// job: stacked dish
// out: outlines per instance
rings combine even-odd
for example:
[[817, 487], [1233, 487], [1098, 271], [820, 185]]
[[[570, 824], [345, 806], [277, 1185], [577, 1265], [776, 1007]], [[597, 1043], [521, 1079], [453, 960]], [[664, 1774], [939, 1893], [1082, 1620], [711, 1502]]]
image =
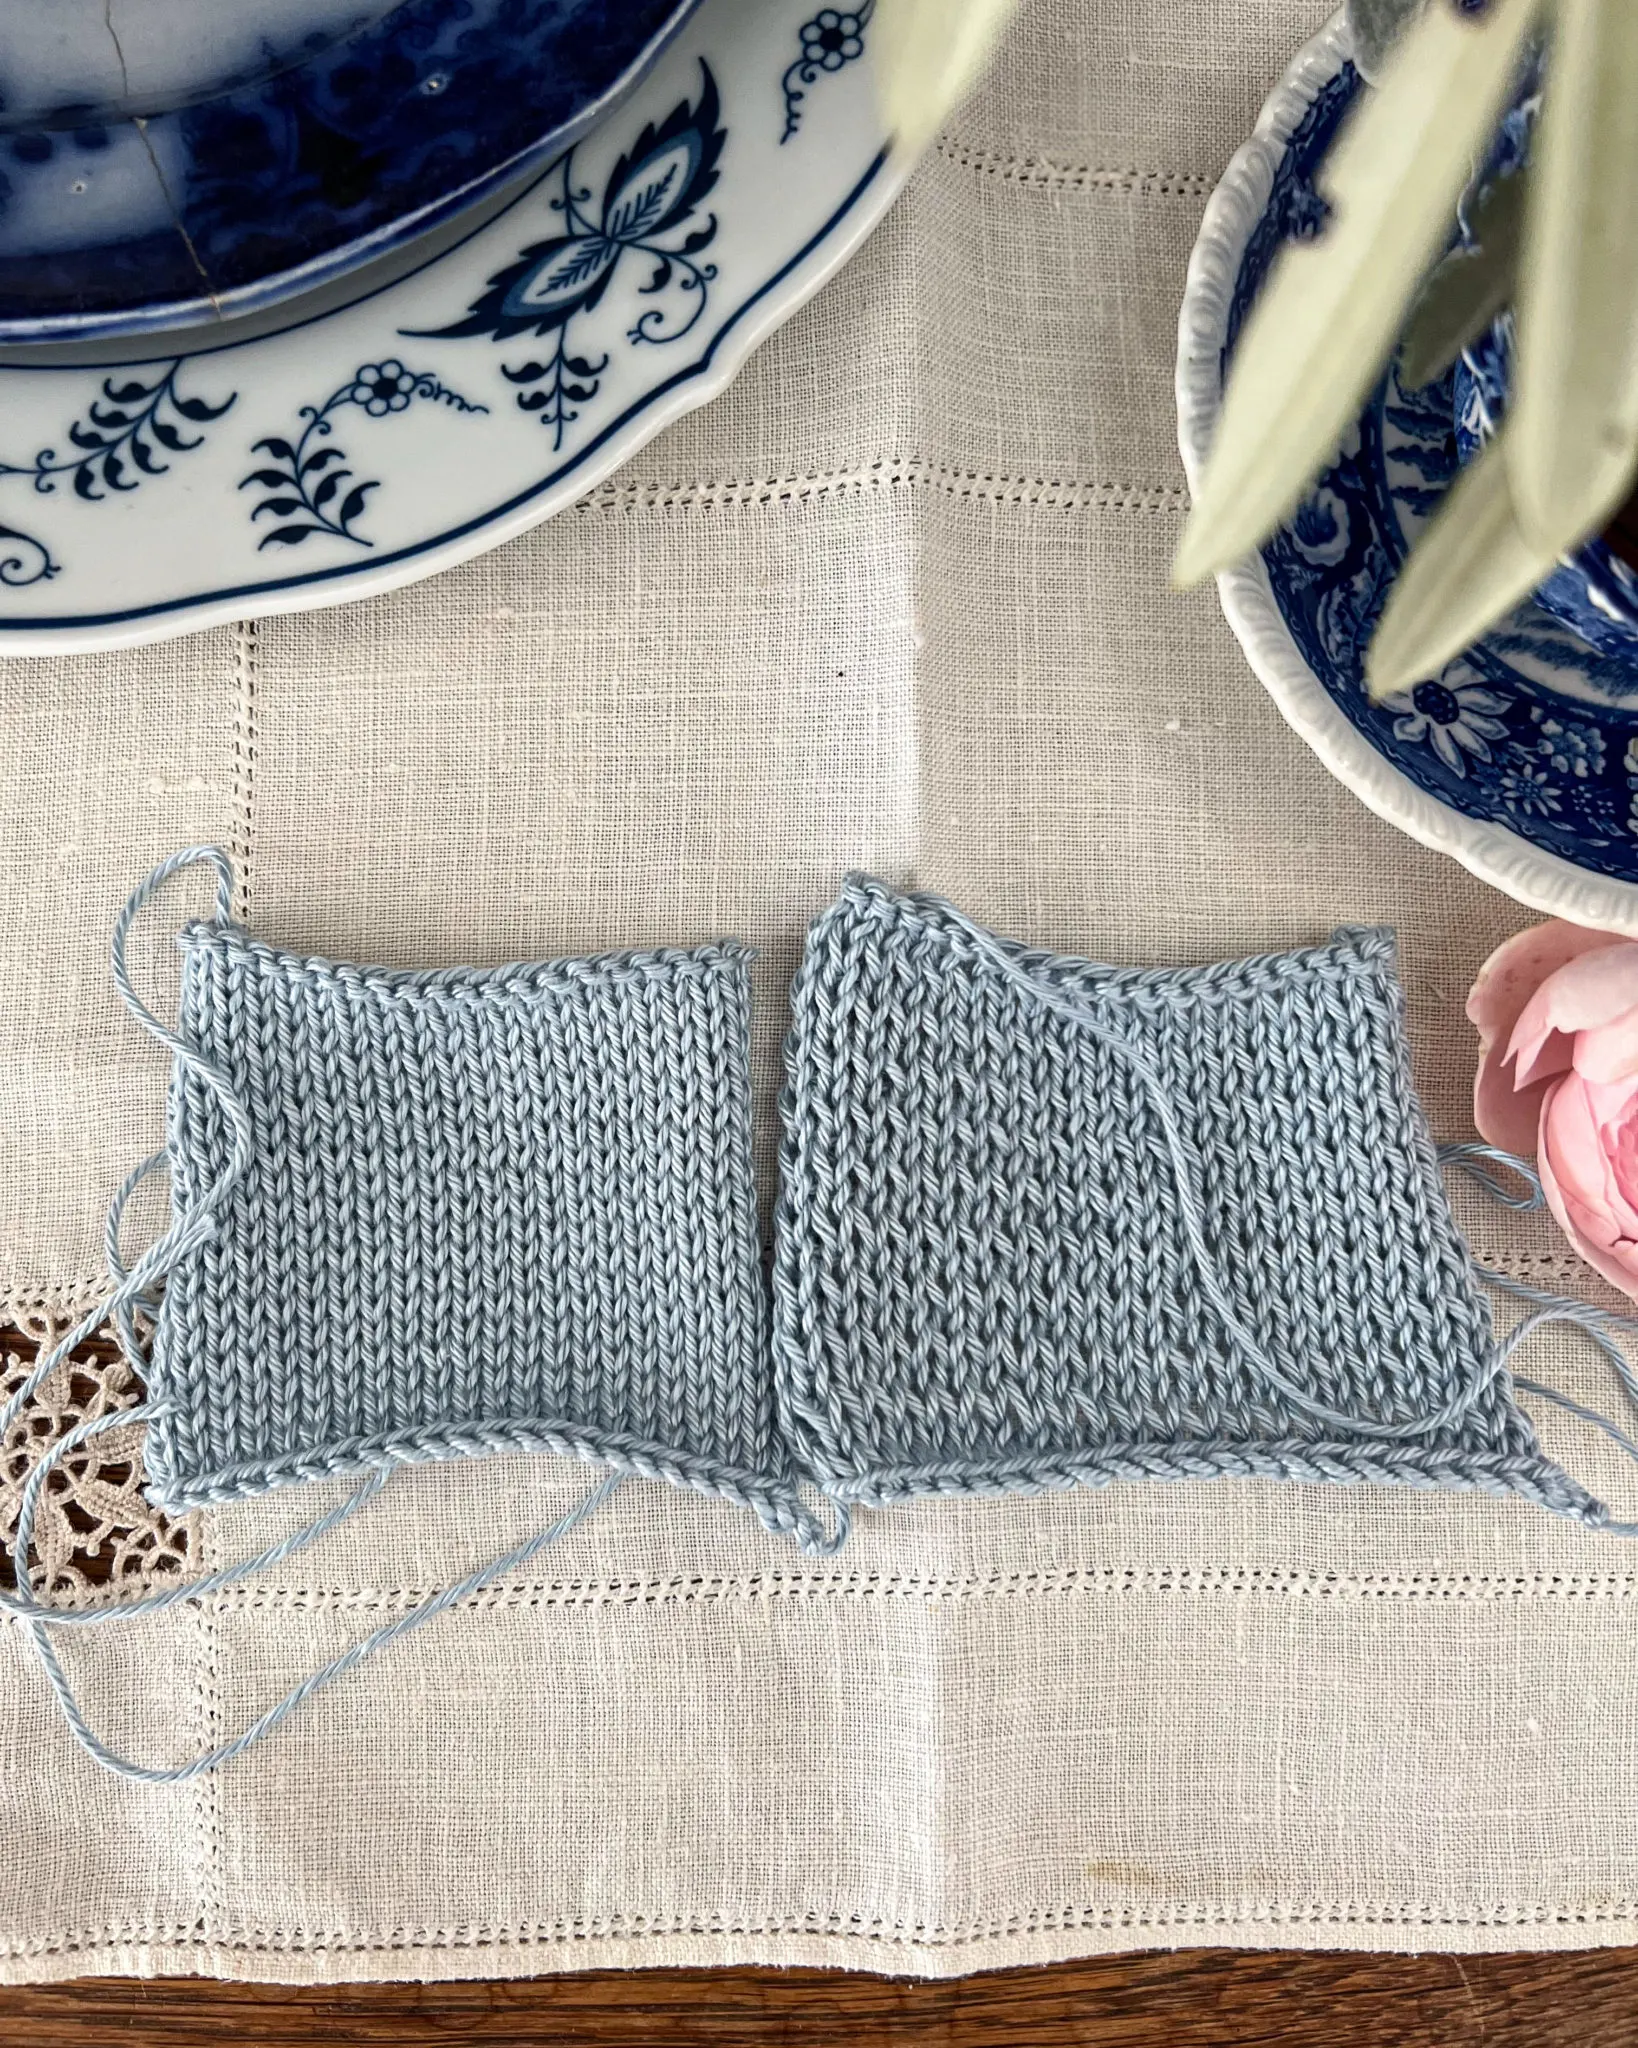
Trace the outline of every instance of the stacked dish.
[[286, 0], [241, 12], [211, 0], [61, 0], [46, 20], [14, 9], [0, 35], [0, 652], [65, 652], [158, 639], [234, 616], [312, 607], [387, 589], [480, 553], [578, 496], [666, 422], [719, 390], [755, 342], [806, 298], [874, 224], [900, 184], [865, 61], [874, 0], [844, 10], [796, 0]]

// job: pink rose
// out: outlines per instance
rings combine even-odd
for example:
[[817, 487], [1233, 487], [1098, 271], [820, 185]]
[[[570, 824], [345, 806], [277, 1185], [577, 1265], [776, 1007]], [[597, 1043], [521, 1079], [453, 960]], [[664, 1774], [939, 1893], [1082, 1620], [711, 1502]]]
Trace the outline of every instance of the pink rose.
[[1475, 1122], [1485, 1140], [1507, 1151], [1535, 1156], [1548, 1204], [1579, 1255], [1617, 1288], [1638, 1299], [1638, 942], [1556, 920], [1523, 932], [1501, 946], [1483, 966], [1467, 1000], [1467, 1014], [1481, 1035], [1481, 1059], [1475, 1083]]

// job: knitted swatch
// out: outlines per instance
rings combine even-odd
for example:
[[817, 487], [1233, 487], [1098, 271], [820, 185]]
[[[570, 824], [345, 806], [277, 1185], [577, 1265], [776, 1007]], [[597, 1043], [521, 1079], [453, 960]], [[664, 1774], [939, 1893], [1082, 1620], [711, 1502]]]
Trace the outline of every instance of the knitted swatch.
[[1391, 934], [1353, 929], [1314, 949], [1199, 969], [1126, 972], [996, 941], [948, 906], [856, 878], [813, 928], [794, 991], [775, 1269], [775, 1352], [782, 1407], [803, 1461], [835, 1495], [867, 1502], [1142, 1478], [1256, 1475], [1508, 1491], [1593, 1522], [1606, 1512], [1539, 1451], [1494, 1349], [1488, 1313], [1453, 1225], [1409, 1072]]
[[773, 1417], [766, 1302], [749, 1146], [747, 949], [731, 946], [417, 974], [343, 966], [277, 951], [231, 925], [196, 923], [184, 930], [180, 1037], [197, 1057], [173, 1068], [168, 1143], [177, 1214], [186, 1215], [224, 1171], [235, 1134], [201, 1061], [222, 1074], [247, 1116], [249, 1162], [224, 1200], [212, 1236], [173, 1271], [162, 1302], [149, 1377], [156, 1408], [147, 1453], [154, 1497], [170, 1509], [232, 1499], [287, 1481], [421, 1459], [510, 1450], [563, 1451], [746, 1501], [777, 1527], [794, 1526], [794, 1483]]
[[[1538, 1451], [1505, 1369], [1510, 1349], [1545, 1323], [1575, 1323], [1602, 1348], [1635, 1404], [1638, 1385], [1614, 1337], [1638, 1324], [1492, 1276], [1537, 1304], [1499, 1348], [1450, 1217], [1409, 1075], [1390, 935], [1341, 931], [1328, 947], [1199, 970], [1119, 971], [1002, 943], [948, 905], [856, 880], [814, 926], [795, 987], [771, 1331], [750, 1174], [746, 950], [731, 946], [425, 974], [346, 967], [276, 951], [232, 925], [233, 867], [220, 849], [194, 846], [159, 863], [115, 921], [111, 965], [119, 996], [173, 1057], [168, 1148], [127, 1176], [108, 1213], [109, 1293], [0, 1400], [0, 1438], [76, 1346], [111, 1318], [149, 1399], [84, 1419], [31, 1460], [18, 1502], [13, 1584], [0, 1606], [32, 1645], [73, 1736], [101, 1766], [139, 1784], [181, 1784], [245, 1754], [319, 1691], [567, 1534], [632, 1470], [741, 1501], [814, 1554], [846, 1542], [849, 1501], [1046, 1488], [1121, 1478], [1262, 1475], [1511, 1491], [1614, 1534], [1638, 1536]], [[53, 1645], [54, 1632], [151, 1616], [283, 1563], [368, 1504], [396, 1464], [509, 1450], [555, 1450], [614, 1467], [572, 1512], [350, 1643], [238, 1732], [180, 1763], [139, 1762], [98, 1736]], [[29, 1566], [33, 1518], [57, 1467], [97, 1436], [141, 1420], [154, 1498], [176, 1510], [314, 1477], [366, 1470], [354, 1493], [252, 1558], [114, 1606], [65, 1611], [38, 1597]], [[216, 920], [184, 929], [181, 1016], [174, 1032], [135, 993], [126, 952], [133, 919], [174, 874], [203, 864], [217, 873]], [[173, 1176], [172, 1226], [127, 1266], [119, 1226], [130, 1192], [162, 1163]], [[837, 1506], [828, 1530], [797, 1495], [797, 1475], [818, 1477]], [[1633, 1449], [1619, 1427], [1553, 1389], [1520, 1381]], [[1461, 1147], [1530, 1184], [1532, 1168], [1484, 1147]], [[137, 1311], [158, 1317], [151, 1355], [140, 1351]]]

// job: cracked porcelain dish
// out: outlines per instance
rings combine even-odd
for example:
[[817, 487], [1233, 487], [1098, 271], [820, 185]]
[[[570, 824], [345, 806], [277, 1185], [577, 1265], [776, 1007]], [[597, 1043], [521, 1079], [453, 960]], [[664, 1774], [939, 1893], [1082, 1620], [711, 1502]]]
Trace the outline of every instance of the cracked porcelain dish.
[[73, 652], [156, 640], [241, 616], [312, 608], [385, 591], [472, 557], [531, 526], [591, 488], [665, 424], [722, 389], [751, 349], [843, 262], [890, 204], [907, 168], [888, 148], [866, 58], [872, 6], [815, 9], [809, 0], [705, 0], [636, 92], [531, 181], [393, 261], [287, 306], [217, 330], [143, 341], [14, 350], [0, 357], [0, 653]]
[[421, 234], [563, 150], [636, 84], [699, 0], [97, 0], [14, 0], [0, 11], [0, 343], [175, 330], [264, 307], [342, 275]]
[[[1225, 613], [1255, 671], [1289, 721], [1334, 773], [1380, 815], [1525, 904], [1587, 925], [1638, 934], [1638, 684], [1630, 661], [1588, 642], [1567, 619], [1532, 600], [1439, 674], [1377, 705], [1366, 698], [1362, 659], [1402, 561], [1460, 472], [1453, 373], [1420, 390], [1406, 390], [1394, 365], [1304, 503], [1262, 549], [1217, 579]], [[1192, 484], [1208, 451], [1221, 400], [1223, 366], [1281, 242], [1317, 233], [1326, 211], [1312, 180], [1359, 87], [1347, 26], [1337, 20], [1301, 51], [1210, 200], [1191, 264], [1180, 326], [1178, 389], [1181, 452]]]

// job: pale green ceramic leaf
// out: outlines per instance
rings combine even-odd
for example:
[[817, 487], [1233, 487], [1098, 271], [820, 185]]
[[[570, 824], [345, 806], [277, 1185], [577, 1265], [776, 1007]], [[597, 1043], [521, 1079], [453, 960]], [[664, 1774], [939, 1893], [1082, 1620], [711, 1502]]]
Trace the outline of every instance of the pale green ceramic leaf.
[[1406, 389], [1419, 389], [1444, 372], [1468, 343], [1480, 336], [1516, 297], [1528, 174], [1520, 172], [1497, 180], [1484, 194], [1471, 221], [1478, 248], [1452, 250], [1434, 270], [1413, 312], [1400, 359], [1400, 379]]
[[1374, 701], [1434, 675], [1542, 583], [1558, 556], [1535, 545], [1522, 533], [1514, 510], [1505, 445], [1513, 429], [1510, 420], [1459, 478], [1398, 575], [1366, 660], [1367, 688]]
[[1211, 455], [1174, 566], [1174, 581], [1185, 587], [1244, 556], [1286, 517], [1336, 449], [1402, 329], [1407, 306], [1450, 230], [1454, 208], [1515, 76], [1538, 0], [1499, 0], [1476, 22], [1439, 0], [1411, 28], [1389, 61], [1382, 85], [1367, 96], [1328, 159], [1321, 184], [1335, 215], [1317, 242], [1286, 247], [1254, 309], [1237, 349]]
[[879, 0], [872, 35], [872, 64], [885, 123], [900, 150], [915, 156], [931, 142], [943, 121], [976, 82], [1018, 0]]
[[1519, 521], [1534, 540], [1558, 553], [1572, 547], [1606, 520], [1625, 495], [1638, 462], [1638, 28], [1638, 0], [1558, 0], [1534, 160], [1519, 301], [1517, 377], [1510, 412], [1509, 457]]

